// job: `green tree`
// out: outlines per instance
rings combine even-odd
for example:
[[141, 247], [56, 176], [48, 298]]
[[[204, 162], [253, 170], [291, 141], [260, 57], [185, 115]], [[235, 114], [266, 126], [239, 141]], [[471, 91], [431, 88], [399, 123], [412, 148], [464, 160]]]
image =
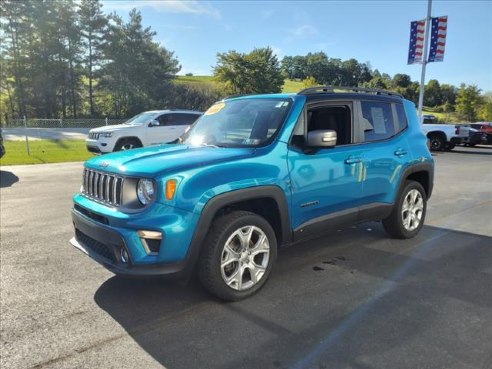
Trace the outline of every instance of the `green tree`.
[[481, 90], [477, 86], [473, 85], [466, 86], [463, 82], [460, 86], [456, 99], [456, 111], [459, 115], [461, 119], [464, 119], [470, 122], [476, 121], [478, 116], [479, 110], [483, 102], [482, 97], [480, 94]]
[[117, 116], [126, 116], [135, 114], [141, 111], [162, 106], [170, 89], [171, 81], [181, 68], [173, 53], [152, 40], [156, 33], [149, 28], [143, 28], [141, 14], [134, 9], [130, 12], [128, 22], [124, 23], [121, 17], [112, 14], [104, 50], [104, 58], [106, 62], [101, 69], [100, 87], [106, 91], [110, 91], [113, 96], [113, 113]]
[[450, 105], [454, 107], [456, 101], [457, 89], [455, 86], [447, 84], [441, 84], [440, 89], [441, 91], [442, 103]]
[[231, 93], [235, 94], [280, 92], [284, 82], [284, 78], [277, 58], [270, 47], [265, 48], [257, 48], [247, 54], [234, 51], [230, 51], [226, 53], [219, 53], [217, 56], [217, 63], [214, 69], [214, 75], [216, 80], [225, 84], [227, 90]]
[[438, 81], [434, 79], [431, 79], [427, 84], [425, 89], [424, 96], [424, 104], [425, 106], [434, 107], [438, 106], [442, 104], [442, 100], [441, 91], [440, 85]]
[[410, 86], [412, 82], [410, 76], [406, 74], [402, 74], [398, 73], [393, 76], [392, 82], [392, 86], [396, 88], [397, 87], [406, 88]]
[[478, 118], [483, 121], [487, 121], [491, 122], [492, 120], [492, 92], [487, 92], [487, 93], [483, 95], [483, 103], [479, 110]]
[[94, 73], [101, 64], [103, 56], [104, 41], [107, 30], [107, 25], [108, 21], [102, 12], [102, 5], [99, 0], [81, 0], [79, 11], [81, 34], [85, 48], [84, 63], [86, 72], [89, 82], [89, 113], [92, 117], [95, 113], [94, 100]]

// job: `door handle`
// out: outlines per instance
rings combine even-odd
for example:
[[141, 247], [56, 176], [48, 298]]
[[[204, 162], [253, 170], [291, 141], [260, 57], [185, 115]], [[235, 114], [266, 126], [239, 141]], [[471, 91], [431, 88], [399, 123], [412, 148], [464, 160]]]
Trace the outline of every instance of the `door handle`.
[[398, 149], [394, 152], [394, 155], [399, 157], [403, 156], [407, 154], [407, 151], [403, 149], [400, 148]]
[[359, 163], [363, 160], [360, 158], [347, 158], [345, 161], [345, 163], [350, 165]]

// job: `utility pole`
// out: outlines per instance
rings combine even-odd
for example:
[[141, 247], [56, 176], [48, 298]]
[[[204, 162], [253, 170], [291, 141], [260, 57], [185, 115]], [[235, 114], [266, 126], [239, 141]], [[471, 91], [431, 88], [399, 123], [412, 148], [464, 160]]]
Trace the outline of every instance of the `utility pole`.
[[428, 56], [429, 33], [430, 29], [431, 20], [431, 16], [432, 0], [428, 0], [428, 7], [425, 27], [424, 40], [424, 46], [422, 64], [420, 88], [418, 107], [418, 116], [422, 125], [423, 119], [422, 112], [424, 95], [425, 83], [425, 77], [426, 67]]

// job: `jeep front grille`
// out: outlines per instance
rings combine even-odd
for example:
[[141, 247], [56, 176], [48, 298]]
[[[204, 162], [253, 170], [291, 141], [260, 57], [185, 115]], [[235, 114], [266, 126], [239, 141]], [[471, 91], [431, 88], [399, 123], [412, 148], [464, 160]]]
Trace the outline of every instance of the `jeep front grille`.
[[89, 133], [88, 138], [91, 139], [95, 139], [95, 140], [99, 139], [100, 133], [90, 132]]
[[116, 175], [101, 172], [89, 169], [84, 169], [83, 178], [83, 187], [82, 194], [96, 201], [109, 205], [119, 207], [122, 202], [123, 186], [124, 178]]

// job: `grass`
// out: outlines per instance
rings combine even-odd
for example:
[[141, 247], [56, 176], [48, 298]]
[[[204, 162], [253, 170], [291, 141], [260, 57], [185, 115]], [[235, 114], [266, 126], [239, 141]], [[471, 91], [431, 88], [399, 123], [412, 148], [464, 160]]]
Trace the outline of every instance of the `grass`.
[[93, 154], [89, 153], [86, 148], [85, 140], [35, 140], [29, 141], [30, 151], [30, 155], [27, 154], [26, 145], [25, 141], [4, 141], [4, 145], [7, 153], [0, 159], [0, 165], [40, 164], [45, 163], [53, 163], [77, 161], [83, 161], [93, 156]]
[[[214, 81], [213, 76], [178, 76], [175, 83], [192, 84], [190, 85], [196, 84], [215, 85], [216, 82]], [[297, 92], [304, 88], [302, 81], [297, 81], [286, 79], [282, 88], [282, 92], [287, 93]]]
[[282, 92], [287, 93], [294, 93], [299, 91], [304, 88], [304, 85], [302, 81], [298, 81], [287, 79], [285, 79], [283, 87]]
[[429, 110], [424, 108], [423, 110], [423, 114], [428, 115], [432, 115], [436, 117], [439, 121], [439, 122], [452, 123], [460, 123], [462, 122], [455, 113], [446, 113], [434, 112], [433, 110], [429, 109]]

